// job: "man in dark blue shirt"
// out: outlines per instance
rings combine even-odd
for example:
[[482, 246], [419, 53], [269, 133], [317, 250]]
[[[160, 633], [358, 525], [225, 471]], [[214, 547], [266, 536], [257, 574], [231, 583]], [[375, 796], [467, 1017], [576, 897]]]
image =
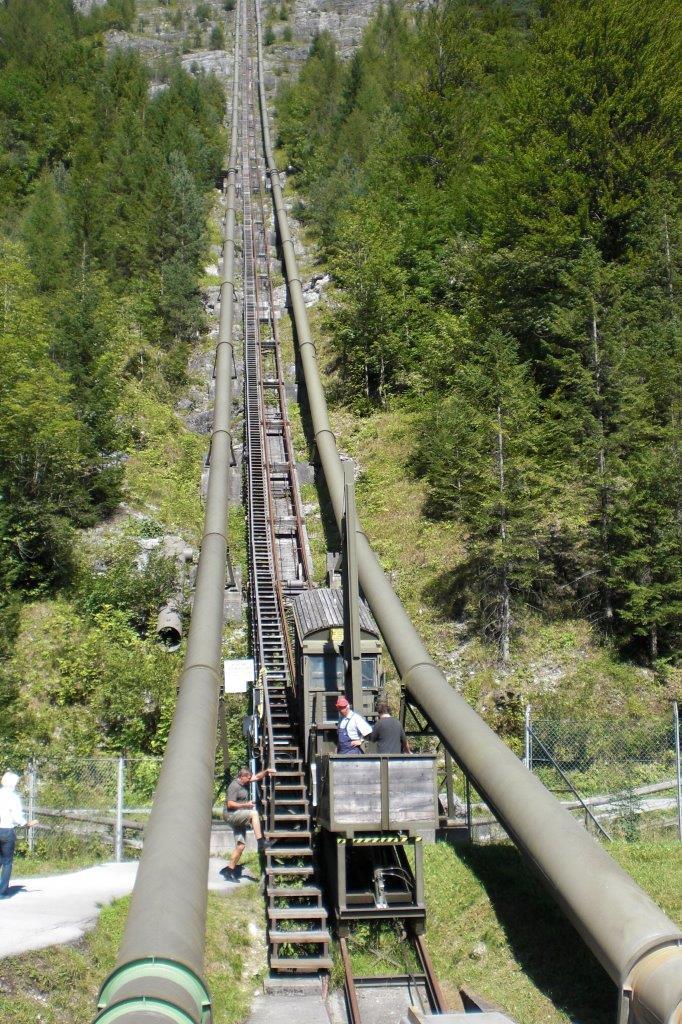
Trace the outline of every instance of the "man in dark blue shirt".
[[391, 716], [389, 707], [386, 702], [378, 703], [377, 710], [379, 717], [368, 739], [377, 743], [377, 751], [381, 754], [389, 754], [412, 753], [402, 725], [399, 720]]

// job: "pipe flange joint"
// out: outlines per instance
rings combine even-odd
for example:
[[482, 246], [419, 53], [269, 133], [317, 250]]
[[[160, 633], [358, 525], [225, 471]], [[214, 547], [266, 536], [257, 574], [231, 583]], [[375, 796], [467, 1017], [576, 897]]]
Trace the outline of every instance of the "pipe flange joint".
[[140, 997], [125, 1000], [109, 1008], [105, 1008], [95, 1019], [94, 1024], [110, 1024], [121, 1019], [129, 1014], [145, 1012], [163, 1016], [170, 1024], [195, 1024], [194, 1019], [184, 1011], [170, 1003], [157, 998]]
[[[190, 1017], [186, 1011], [165, 1000], [154, 997], [136, 997], [126, 998], [112, 1006], [109, 1005], [123, 986], [144, 979], [153, 978], [171, 982], [186, 992], [197, 1008], [197, 1019], [203, 1024], [209, 1024], [211, 1017], [211, 998], [204, 981], [188, 966], [177, 961], [155, 957], [147, 957], [123, 964], [114, 970], [101, 987], [98, 1000], [98, 1010], [105, 1011], [96, 1018], [98, 1024], [108, 1024], [119, 1016], [118, 1009], [127, 1006], [128, 1010], [140, 1008], [150, 1011], [154, 1009], [164, 1012], [174, 1024], [196, 1024], [194, 1017]], [[131, 1003], [139, 1004], [132, 1008]]]

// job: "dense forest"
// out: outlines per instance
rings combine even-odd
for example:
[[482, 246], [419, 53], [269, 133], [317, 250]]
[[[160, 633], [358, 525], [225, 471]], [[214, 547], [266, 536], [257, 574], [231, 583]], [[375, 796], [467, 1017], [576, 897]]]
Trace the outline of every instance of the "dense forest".
[[[168, 594], [173, 568], [154, 558], [143, 573], [135, 569], [136, 546], [124, 537], [95, 573], [76, 553], [77, 530], [100, 522], [121, 502], [124, 461], [147, 442], [130, 410], [153, 393], [170, 408], [203, 317], [199, 285], [207, 244], [208, 191], [214, 185], [224, 150], [224, 91], [215, 77], [190, 75], [169, 61], [161, 85], [151, 89], [150, 71], [135, 52], [107, 51], [103, 30], [128, 28], [134, 16], [134, 0], [111, 0], [87, 17], [75, 13], [69, 0], [6, 0], [0, 7], [0, 272], [2, 295], [0, 407], [0, 636], [0, 734], [7, 743], [22, 736], [34, 746], [62, 734], [67, 749], [88, 751], [100, 742], [112, 748], [160, 748], [164, 732], [157, 733], [163, 703], [172, 704], [168, 665], [143, 643], [149, 615]], [[36, 631], [11, 665], [22, 605], [66, 593], [74, 604], [53, 606], [47, 639]], [[21, 687], [48, 685], [41, 677], [41, 652], [50, 646], [58, 682], [35, 703], [34, 718], [24, 721], [14, 705]]]
[[514, 631], [526, 608], [552, 618], [583, 615], [628, 654], [661, 665], [672, 657], [680, 637], [680, 344], [679, 292], [680, 214], [678, 176], [680, 29], [674, 10], [648, 0], [550, 0], [528, 5], [509, 0], [444, 0], [417, 12], [392, 4], [382, 8], [353, 59], [343, 63], [328, 35], [317, 38], [298, 81], [279, 90], [279, 136], [303, 200], [298, 214], [317, 234], [336, 286], [327, 321], [346, 401], [360, 414], [397, 402], [418, 410], [422, 434], [412, 469], [428, 481], [427, 516], [457, 521], [466, 531], [466, 558], [456, 571], [451, 608], [466, 611], [507, 662]]

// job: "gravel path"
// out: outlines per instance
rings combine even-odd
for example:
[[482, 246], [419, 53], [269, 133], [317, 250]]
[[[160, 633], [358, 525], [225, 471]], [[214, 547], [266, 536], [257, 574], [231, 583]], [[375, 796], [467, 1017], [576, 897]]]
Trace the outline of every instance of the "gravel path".
[[[107, 863], [74, 872], [44, 877], [12, 878], [8, 892], [9, 898], [0, 901], [0, 957], [16, 955], [27, 951], [76, 941], [95, 925], [101, 907], [131, 892], [137, 871], [137, 862]], [[208, 886], [209, 891], [228, 893], [242, 883], [226, 883], [218, 873], [226, 861], [212, 858], [209, 865]]]

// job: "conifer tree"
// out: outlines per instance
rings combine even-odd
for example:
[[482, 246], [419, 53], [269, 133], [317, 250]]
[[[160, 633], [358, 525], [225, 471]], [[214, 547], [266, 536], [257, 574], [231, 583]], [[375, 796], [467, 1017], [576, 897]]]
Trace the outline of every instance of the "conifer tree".
[[53, 174], [45, 174], [39, 180], [25, 210], [22, 220], [22, 235], [33, 272], [40, 290], [47, 292], [53, 292], [64, 285], [70, 255], [71, 235], [67, 209], [63, 194], [57, 189]]
[[551, 573], [541, 558], [541, 551], [556, 512], [554, 487], [545, 454], [548, 437], [541, 422], [539, 396], [510, 339], [496, 332], [481, 339], [456, 375], [451, 395], [435, 407], [425, 426], [421, 454], [430, 487], [430, 506], [438, 515], [457, 518], [467, 529], [466, 583], [485, 632], [496, 640], [501, 662], [508, 662], [516, 611]]

